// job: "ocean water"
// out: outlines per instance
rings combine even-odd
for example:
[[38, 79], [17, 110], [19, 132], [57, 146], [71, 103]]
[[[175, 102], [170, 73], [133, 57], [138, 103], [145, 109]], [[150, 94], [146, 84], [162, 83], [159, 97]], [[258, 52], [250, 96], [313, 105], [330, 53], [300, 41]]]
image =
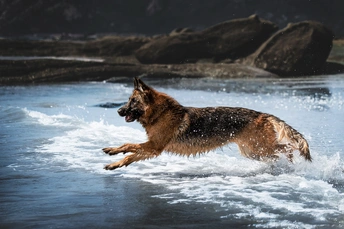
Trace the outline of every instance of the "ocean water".
[[144, 142], [146, 138], [144, 130], [138, 123], [126, 123], [123, 118], [118, 116], [116, 108], [103, 108], [101, 104], [126, 102], [132, 91], [132, 80], [119, 80], [112, 83], [102, 82], [0, 87], [0, 228], [225, 228], [344, 228], [344, 75], [296, 79], [214, 80], [208, 79], [147, 79], [147, 83], [172, 96], [185, 106], [240, 106], [276, 115], [301, 132], [309, 142], [313, 163], [308, 163], [298, 156], [292, 165], [284, 158], [274, 163], [258, 162], [240, 156], [236, 145], [232, 144], [197, 157], [182, 157], [166, 153], [159, 157], [151, 160], [135, 163], [127, 167], [112, 171], [103, 170], [104, 165], [121, 159], [124, 155], [108, 156], [100, 150], [105, 147], [118, 146], [127, 142]]

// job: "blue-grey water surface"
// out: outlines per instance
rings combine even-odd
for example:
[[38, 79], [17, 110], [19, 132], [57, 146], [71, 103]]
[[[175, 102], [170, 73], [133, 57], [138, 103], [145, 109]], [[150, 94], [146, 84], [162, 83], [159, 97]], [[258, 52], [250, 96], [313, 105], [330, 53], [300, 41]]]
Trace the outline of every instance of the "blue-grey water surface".
[[123, 155], [110, 157], [102, 152], [100, 148], [120, 145], [127, 142], [143, 142], [146, 138], [143, 128], [137, 123], [127, 123], [117, 114], [116, 110], [97, 106], [108, 102], [121, 104], [126, 101], [132, 90], [132, 81], [110, 83], [100, 82], [0, 87], [0, 228], [224, 228], [344, 228], [344, 75], [298, 79], [214, 80], [209, 79], [153, 80], [146, 81], [158, 89], [174, 97], [182, 104], [188, 106], [237, 106], [250, 108], [276, 115], [301, 132], [309, 142], [314, 163], [309, 163], [298, 157], [293, 165], [284, 158], [274, 163], [253, 161], [240, 155], [236, 145], [230, 145], [201, 156], [186, 158], [165, 153], [158, 158], [138, 163], [113, 171], [105, 171], [102, 166], [120, 159]]

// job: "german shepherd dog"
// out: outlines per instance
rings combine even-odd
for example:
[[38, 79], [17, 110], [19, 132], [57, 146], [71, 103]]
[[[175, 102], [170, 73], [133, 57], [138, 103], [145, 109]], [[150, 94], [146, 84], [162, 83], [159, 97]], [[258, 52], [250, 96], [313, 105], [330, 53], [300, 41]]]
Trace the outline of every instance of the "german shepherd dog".
[[300, 133], [280, 119], [272, 115], [244, 108], [230, 107], [209, 107], [203, 108], [185, 107], [180, 104], [174, 99], [166, 94], [157, 91], [143, 82], [139, 78], [134, 78], [134, 90], [127, 103], [122, 107], [118, 109], [119, 116], [125, 117], [126, 122], [132, 122], [136, 120], [145, 128], [148, 138], [147, 142], [139, 144], [128, 143], [116, 148], [104, 148], [103, 151], [109, 155], [124, 154], [130, 152], [132, 153], [120, 161], [106, 165], [105, 170], [111, 170], [125, 166], [137, 161], [153, 158], [158, 156], [164, 151], [187, 156], [204, 153], [232, 142], [237, 144], [242, 155], [249, 158], [259, 160], [276, 160], [282, 152], [285, 154], [291, 163], [293, 159], [293, 151], [298, 150], [305, 160], [312, 161], [308, 143]]

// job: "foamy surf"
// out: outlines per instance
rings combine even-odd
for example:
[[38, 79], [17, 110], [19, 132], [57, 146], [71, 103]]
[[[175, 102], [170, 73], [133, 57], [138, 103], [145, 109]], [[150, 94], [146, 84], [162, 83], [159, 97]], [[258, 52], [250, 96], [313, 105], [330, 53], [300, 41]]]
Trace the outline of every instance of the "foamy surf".
[[313, 228], [305, 223], [293, 223], [293, 216], [298, 215], [308, 221], [326, 222], [327, 218], [342, 215], [344, 208], [344, 194], [336, 190], [336, 184], [343, 185], [344, 181], [343, 170], [344, 164], [339, 152], [335, 152], [331, 155], [323, 155], [319, 152], [312, 151], [313, 163], [306, 162], [300, 158], [294, 164], [290, 164], [285, 158], [275, 163], [258, 162], [241, 157], [235, 144], [209, 153], [195, 157], [181, 157], [165, 153], [158, 158], [133, 164], [129, 167], [116, 170], [112, 172], [102, 170], [105, 164], [121, 159], [123, 155], [111, 156], [106, 155], [101, 151], [101, 147], [112, 146], [118, 146], [127, 142], [142, 142], [146, 140], [145, 131], [125, 126], [118, 126], [104, 123], [104, 121], [94, 122], [88, 122], [74, 117], [63, 115], [47, 115], [43, 113], [24, 109], [28, 116], [34, 119], [41, 125], [48, 126], [73, 127], [62, 134], [49, 139], [46, 143], [36, 149], [37, 153], [50, 156], [50, 164], [76, 169], [80, 169], [99, 174], [119, 175], [126, 178], [137, 179], [156, 185], [163, 186], [167, 192], [153, 197], [165, 200], [169, 204], [213, 203], [218, 205], [218, 211], [222, 212], [222, 217], [252, 218], [269, 222], [255, 225], [262, 228], [277, 227], [283, 227], [289, 225]]

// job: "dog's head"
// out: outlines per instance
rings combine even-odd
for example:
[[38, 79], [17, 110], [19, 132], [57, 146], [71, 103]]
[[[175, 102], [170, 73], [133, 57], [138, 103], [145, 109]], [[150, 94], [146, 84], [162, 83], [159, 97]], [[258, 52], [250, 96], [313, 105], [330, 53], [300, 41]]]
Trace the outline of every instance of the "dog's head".
[[133, 92], [128, 101], [125, 105], [118, 109], [118, 114], [123, 117], [125, 117], [126, 122], [132, 122], [136, 120], [138, 120], [139, 122], [140, 117], [144, 114], [146, 110], [149, 105], [149, 103], [152, 99], [152, 94], [151, 96], [152, 89], [141, 81], [140, 79], [136, 78], [134, 78], [134, 88]]

